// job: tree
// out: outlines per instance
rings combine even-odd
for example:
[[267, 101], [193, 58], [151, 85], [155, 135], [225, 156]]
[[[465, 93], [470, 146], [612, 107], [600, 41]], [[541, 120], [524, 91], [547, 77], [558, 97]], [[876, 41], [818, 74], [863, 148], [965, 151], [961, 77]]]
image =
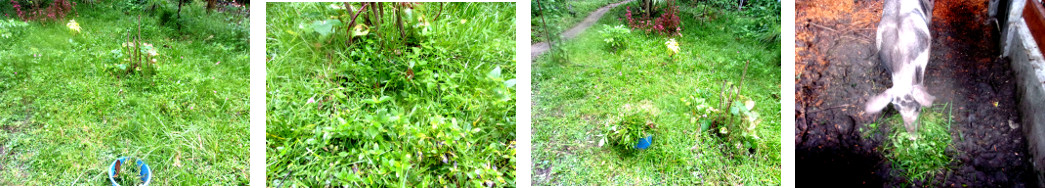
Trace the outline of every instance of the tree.
[[217, 0], [207, 0], [207, 5], [206, 10], [207, 8], [208, 13], [212, 11], [215, 7], [216, 9]]

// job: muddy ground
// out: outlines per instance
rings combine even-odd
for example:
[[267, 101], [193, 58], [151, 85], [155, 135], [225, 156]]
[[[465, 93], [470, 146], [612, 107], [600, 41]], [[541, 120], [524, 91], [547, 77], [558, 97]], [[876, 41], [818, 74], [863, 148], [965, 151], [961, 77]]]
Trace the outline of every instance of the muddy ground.
[[945, 152], [953, 159], [946, 170], [923, 182], [913, 181], [901, 176], [897, 169], [893, 169], [881, 150], [886, 129], [903, 128], [902, 125], [886, 125], [873, 136], [865, 137], [857, 130], [886, 116], [897, 115], [897, 111], [889, 107], [879, 114], [866, 114], [862, 111], [864, 103], [872, 96], [882, 92], [891, 85], [889, 76], [873, 54], [876, 27], [882, 11], [883, 0], [838, 1], [834, 0], [797, 0], [796, 5], [796, 136], [796, 180], [799, 185], [821, 184], [836, 187], [895, 187], [907, 185], [938, 187], [1033, 187], [1039, 185], [1034, 177], [1021, 128], [1010, 126], [1009, 121], [1020, 122], [1016, 107], [1014, 73], [1007, 59], [999, 58], [998, 35], [997, 27], [987, 15], [987, 0], [936, 0], [931, 27], [933, 39], [930, 61], [925, 76], [929, 93], [937, 97], [934, 105], [953, 104], [953, 120], [951, 134], [954, 146]]

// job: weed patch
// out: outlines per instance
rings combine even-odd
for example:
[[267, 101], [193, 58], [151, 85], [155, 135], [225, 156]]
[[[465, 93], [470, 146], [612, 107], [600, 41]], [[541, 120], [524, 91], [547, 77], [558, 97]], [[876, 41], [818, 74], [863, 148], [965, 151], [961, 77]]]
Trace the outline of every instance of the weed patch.
[[514, 11], [513, 3], [268, 3], [268, 80], [267, 155], [269, 185], [282, 186], [440, 187], [511, 186], [515, 184], [515, 112]]
[[952, 120], [950, 104], [943, 107], [931, 108], [924, 108], [918, 121], [921, 125], [915, 133], [908, 133], [902, 126], [902, 119], [897, 113], [883, 121], [893, 127], [882, 147], [886, 157], [893, 165], [895, 170], [901, 175], [909, 178], [912, 182], [916, 181], [920, 182], [931, 180], [935, 180], [935, 176], [943, 175], [948, 164], [952, 162], [950, 150], [953, 150], [952, 145], [951, 124]]

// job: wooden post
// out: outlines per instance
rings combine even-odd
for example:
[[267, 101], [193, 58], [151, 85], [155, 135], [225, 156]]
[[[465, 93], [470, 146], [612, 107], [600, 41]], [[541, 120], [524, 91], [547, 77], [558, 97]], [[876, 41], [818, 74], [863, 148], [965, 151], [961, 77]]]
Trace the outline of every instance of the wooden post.
[[1045, 44], [1045, 24], [1045, 7], [1041, 4], [1036, 1], [1032, 0], [1027, 0], [1023, 13], [1023, 16], [1029, 30], [1040, 50]]

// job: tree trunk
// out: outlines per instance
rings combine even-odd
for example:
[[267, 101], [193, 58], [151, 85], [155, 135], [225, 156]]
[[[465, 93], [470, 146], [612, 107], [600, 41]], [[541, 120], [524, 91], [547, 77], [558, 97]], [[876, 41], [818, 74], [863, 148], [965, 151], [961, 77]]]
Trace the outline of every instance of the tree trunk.
[[216, 2], [217, 4], [216, 0], [207, 0], [207, 5], [206, 10], [207, 8], [208, 13], [212, 11], [215, 7], [216, 9]]
[[185, 0], [178, 0], [178, 9], [177, 13], [179, 20], [180, 18], [180, 13], [182, 9], [183, 3], [184, 5]]
[[405, 33], [403, 25], [402, 17], [403, 7], [402, 5], [397, 3], [396, 6], [396, 19], [397, 25], [400, 31], [401, 35], [401, 40], [405, 41]]

